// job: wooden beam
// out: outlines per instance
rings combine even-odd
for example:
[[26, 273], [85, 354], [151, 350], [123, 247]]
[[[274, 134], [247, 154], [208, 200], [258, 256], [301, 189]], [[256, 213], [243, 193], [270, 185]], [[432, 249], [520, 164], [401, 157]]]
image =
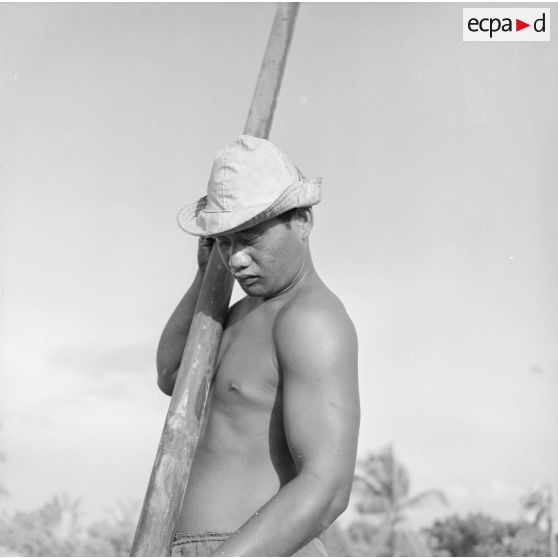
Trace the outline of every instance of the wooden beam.
[[[132, 547], [131, 556], [168, 556], [198, 441], [205, 417], [205, 411], [209, 389], [214, 372], [222, 333], [233, 287], [233, 279], [220, 257], [218, 250], [213, 247], [192, 322], [150, 479]], [[259, 137], [268, 138], [272, 122], [299, 4], [295, 3], [279, 3], [277, 9], [255, 90], [244, 132]]]
[[251, 105], [245, 127], [244, 133], [258, 137], [267, 139], [269, 136], [290, 44], [299, 7], [299, 3], [279, 3], [277, 9], [264, 57], [259, 74]]

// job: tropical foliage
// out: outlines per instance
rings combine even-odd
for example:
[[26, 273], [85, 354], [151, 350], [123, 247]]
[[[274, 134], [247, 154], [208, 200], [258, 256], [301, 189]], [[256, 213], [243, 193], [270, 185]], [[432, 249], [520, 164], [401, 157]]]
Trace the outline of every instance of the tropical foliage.
[[541, 485], [533, 488], [521, 499], [520, 503], [527, 517], [530, 518], [532, 524], [537, 527], [545, 530], [547, 537], [549, 546], [550, 556], [556, 556], [557, 542], [553, 527], [553, 500], [552, 487], [549, 485]]
[[87, 525], [83, 523], [80, 511], [80, 502], [63, 495], [53, 498], [38, 509], [29, 511], [17, 511], [11, 514], [4, 513], [0, 517], [0, 555], [5, 556], [129, 556], [137, 515], [137, 506], [129, 504], [120, 506], [116, 513], [112, 513], [106, 518]]
[[405, 467], [396, 460], [392, 446], [390, 446], [377, 453], [373, 453], [358, 463], [354, 488], [358, 498], [356, 508], [362, 518], [351, 524], [348, 529], [355, 554], [362, 556], [422, 556], [429, 555], [429, 549], [420, 533], [412, 529], [408, 520], [408, 512], [413, 509], [433, 502], [447, 504], [445, 496], [440, 490], [430, 490], [411, 495], [411, 486], [409, 474]]
[[523, 521], [519, 522], [507, 522], [498, 520], [484, 514], [470, 514], [464, 518], [454, 515], [445, 519], [436, 521], [432, 527], [424, 530], [433, 551], [433, 556], [549, 556], [549, 551], [547, 538], [545, 532], [536, 526]]

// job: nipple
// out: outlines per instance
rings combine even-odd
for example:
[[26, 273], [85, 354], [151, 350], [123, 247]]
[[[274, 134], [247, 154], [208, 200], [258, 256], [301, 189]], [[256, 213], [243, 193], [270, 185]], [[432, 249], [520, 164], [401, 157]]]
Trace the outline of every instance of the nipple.
[[240, 386], [237, 382], [233, 381], [230, 381], [228, 391], [240, 391]]

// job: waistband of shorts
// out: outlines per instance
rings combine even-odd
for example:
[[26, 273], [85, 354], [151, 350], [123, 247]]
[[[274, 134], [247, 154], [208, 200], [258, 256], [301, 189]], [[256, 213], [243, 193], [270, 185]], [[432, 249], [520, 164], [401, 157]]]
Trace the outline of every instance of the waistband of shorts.
[[215, 541], [223, 541], [232, 536], [233, 532], [202, 531], [204, 532], [175, 532], [173, 546], [174, 544], [193, 543]]

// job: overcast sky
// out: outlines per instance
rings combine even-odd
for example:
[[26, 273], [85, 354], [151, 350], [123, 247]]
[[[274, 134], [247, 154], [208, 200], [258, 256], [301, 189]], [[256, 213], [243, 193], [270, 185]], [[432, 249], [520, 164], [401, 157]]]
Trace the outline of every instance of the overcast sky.
[[[558, 270], [557, 43], [463, 43], [461, 35], [461, 4], [318, 4], [301, 7], [271, 137], [309, 175], [323, 176], [323, 202], [316, 208], [312, 247], [317, 271], [346, 304], [359, 335], [362, 418], [359, 455], [391, 443], [410, 472], [414, 491], [437, 487], [447, 492], [451, 508], [431, 507], [415, 518], [419, 524], [435, 516], [479, 510], [509, 519], [518, 517], [518, 498], [535, 483], [555, 482], [558, 462]], [[143, 498], [169, 400], [156, 389], [154, 355], [162, 326], [194, 276], [196, 243], [175, 224], [179, 208], [203, 195], [214, 153], [242, 131], [274, 12], [274, 4], [0, 4], [1, 357], [0, 448], [8, 457], [0, 472], [11, 495], [0, 507], [20, 509], [38, 506], [56, 492], [82, 498], [85, 511], [95, 516], [122, 500]]]

